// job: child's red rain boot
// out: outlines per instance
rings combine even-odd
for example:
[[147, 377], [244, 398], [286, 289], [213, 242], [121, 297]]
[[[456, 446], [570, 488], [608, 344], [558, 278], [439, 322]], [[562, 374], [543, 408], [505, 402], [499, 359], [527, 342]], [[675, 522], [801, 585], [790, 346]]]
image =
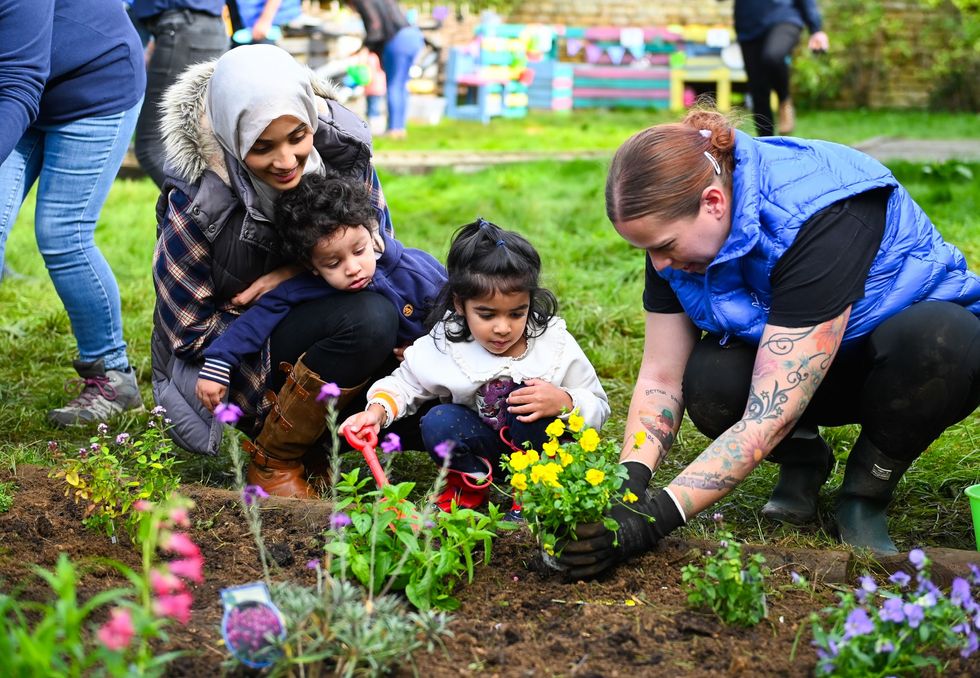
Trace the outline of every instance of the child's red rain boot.
[[481, 460], [487, 465], [487, 474], [482, 478], [477, 478], [472, 474], [465, 473], [448, 468], [444, 489], [433, 498], [433, 502], [443, 511], [449, 512], [454, 501], [459, 508], [481, 509], [488, 503], [492, 478], [491, 465], [485, 460]]

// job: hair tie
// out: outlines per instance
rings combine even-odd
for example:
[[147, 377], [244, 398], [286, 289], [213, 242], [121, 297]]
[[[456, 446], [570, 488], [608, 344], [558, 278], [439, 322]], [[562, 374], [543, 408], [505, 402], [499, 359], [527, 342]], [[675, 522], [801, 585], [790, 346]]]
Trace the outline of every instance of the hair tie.
[[702, 129], [698, 131], [700, 135], [705, 138], [710, 138], [712, 134], [712, 131], [708, 129]]
[[505, 247], [505, 243], [503, 239], [500, 239], [496, 241], [496, 246], [499, 247]]
[[487, 230], [488, 228], [491, 224], [487, 221], [481, 217], [479, 217], [478, 220], [478, 226], [480, 230]]
[[717, 175], [721, 175], [721, 169], [720, 165], [718, 161], [712, 154], [707, 151], [704, 151], [704, 155], [710, 162], [716, 174]]

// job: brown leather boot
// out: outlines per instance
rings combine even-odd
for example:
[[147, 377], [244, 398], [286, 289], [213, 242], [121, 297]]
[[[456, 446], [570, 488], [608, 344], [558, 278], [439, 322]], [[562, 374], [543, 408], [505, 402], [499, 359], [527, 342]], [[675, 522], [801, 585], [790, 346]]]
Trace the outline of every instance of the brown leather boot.
[[[329, 489], [331, 482], [331, 450], [324, 444], [319, 444], [309, 449], [302, 459], [305, 471], [307, 482], [321, 495]], [[370, 380], [353, 387], [340, 389], [340, 395], [335, 401], [334, 410], [339, 413], [356, 397], [365, 391]]]
[[302, 355], [293, 367], [283, 362], [279, 368], [289, 372], [286, 382], [277, 394], [272, 397], [273, 406], [254, 442], [247, 442], [243, 447], [251, 458], [247, 473], [247, 483], [260, 486], [270, 494], [289, 497], [317, 497], [318, 495], [304, 478], [305, 471], [302, 459], [326, 430], [327, 404], [316, 400], [324, 381], [303, 363]]

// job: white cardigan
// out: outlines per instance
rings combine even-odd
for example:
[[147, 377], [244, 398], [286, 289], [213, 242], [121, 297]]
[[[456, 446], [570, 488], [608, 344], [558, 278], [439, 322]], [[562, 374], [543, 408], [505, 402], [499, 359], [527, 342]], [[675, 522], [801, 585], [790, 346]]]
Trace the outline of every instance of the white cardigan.
[[589, 426], [600, 429], [610, 414], [607, 398], [594, 368], [574, 338], [567, 330], [564, 320], [554, 317], [542, 335], [528, 339], [528, 348], [519, 358], [493, 355], [475, 341], [451, 342], [445, 339], [445, 322], [441, 322], [427, 335], [416, 340], [404, 353], [404, 361], [391, 375], [374, 383], [368, 391], [367, 400], [395, 406], [386, 424], [414, 413], [424, 402], [437, 398], [444, 402], [458, 403], [478, 412], [477, 391], [487, 382], [499, 378], [509, 378], [517, 384], [533, 378], [546, 381], [568, 392], [576, 408]]

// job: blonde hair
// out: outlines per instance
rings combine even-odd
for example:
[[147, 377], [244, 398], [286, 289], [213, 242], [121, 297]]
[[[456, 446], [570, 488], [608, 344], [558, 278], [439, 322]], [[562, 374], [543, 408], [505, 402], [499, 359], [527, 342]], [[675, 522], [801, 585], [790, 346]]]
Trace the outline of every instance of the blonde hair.
[[734, 161], [736, 116], [727, 116], [710, 107], [701, 105], [691, 110], [681, 122], [656, 125], [634, 134], [618, 149], [612, 161], [606, 183], [606, 213], [611, 222], [620, 223], [651, 215], [664, 220], [675, 220], [692, 217], [699, 212], [701, 192], [719, 175], [724, 186], [730, 190]]

